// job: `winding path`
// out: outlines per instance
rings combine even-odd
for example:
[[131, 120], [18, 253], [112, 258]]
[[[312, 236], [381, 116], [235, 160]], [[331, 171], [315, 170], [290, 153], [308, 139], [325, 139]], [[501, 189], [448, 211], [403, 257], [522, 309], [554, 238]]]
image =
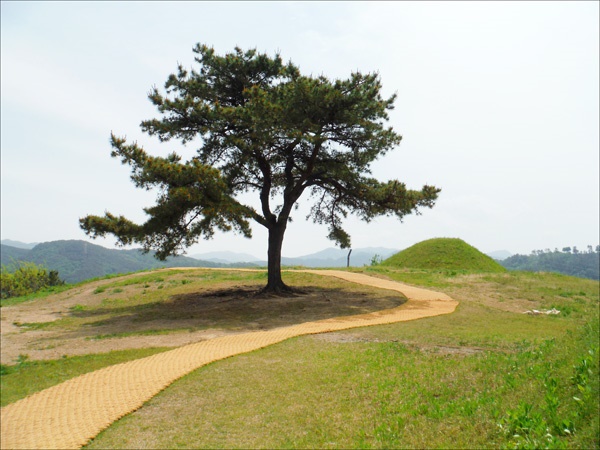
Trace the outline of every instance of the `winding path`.
[[265, 347], [297, 336], [406, 321], [452, 313], [459, 303], [445, 294], [355, 273], [331, 270], [305, 270], [304, 272], [335, 277], [359, 284], [401, 292], [409, 301], [399, 307], [372, 313], [327, 319], [268, 330], [221, 337], [184, 346], [148, 357], [112, 366], [79, 376], [1, 408], [1, 435], [0, 448], [5, 449], [49, 449], [53, 448], [62, 449], [80, 448], [115, 421], [140, 407], [147, 401], [176, 380], [196, 369], [212, 362]]

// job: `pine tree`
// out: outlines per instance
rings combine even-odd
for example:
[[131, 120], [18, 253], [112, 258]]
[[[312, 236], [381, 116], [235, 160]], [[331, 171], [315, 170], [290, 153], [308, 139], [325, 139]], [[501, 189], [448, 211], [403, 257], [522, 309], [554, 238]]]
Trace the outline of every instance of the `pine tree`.
[[[200, 138], [201, 145], [193, 159], [184, 162], [175, 152], [166, 157], [152, 156], [135, 143], [130, 144], [123, 138], [111, 134], [112, 156], [131, 166], [133, 183], [140, 188], [161, 188], [156, 205], [145, 209], [149, 219], [140, 225], [107, 212], [103, 217], [90, 215], [79, 220], [81, 227], [92, 237], [114, 234], [121, 245], [141, 244], [146, 251], [155, 250], [161, 259], [178, 254], [201, 238], [212, 238], [215, 229], [238, 232], [251, 238], [250, 220], [268, 229], [268, 281], [265, 291], [278, 292], [290, 290], [282, 281], [280, 264], [283, 239], [294, 206], [303, 194], [309, 194], [314, 200], [308, 217], [316, 223], [329, 225], [329, 238], [343, 248], [350, 248], [350, 237], [341, 225], [348, 212], [368, 221], [379, 215], [394, 215], [401, 219], [422, 207], [432, 207], [441, 189], [426, 185], [420, 191], [410, 190], [398, 180], [382, 182], [370, 177], [370, 163], [400, 144], [401, 136], [385, 124], [396, 97], [382, 98], [379, 75], [355, 73], [343, 80], [302, 75], [295, 65], [283, 62], [278, 53], [273, 57], [250, 50], [237, 49], [221, 57], [210, 47], [198, 44], [193, 50], [198, 68], [189, 71], [179, 65], [177, 73], [169, 76], [163, 94], [155, 87], [148, 96], [162, 117], [141, 122], [141, 130], [163, 142], [175, 139], [185, 144]], [[239, 201], [239, 193], [257, 192], [261, 205], [259, 210]]]

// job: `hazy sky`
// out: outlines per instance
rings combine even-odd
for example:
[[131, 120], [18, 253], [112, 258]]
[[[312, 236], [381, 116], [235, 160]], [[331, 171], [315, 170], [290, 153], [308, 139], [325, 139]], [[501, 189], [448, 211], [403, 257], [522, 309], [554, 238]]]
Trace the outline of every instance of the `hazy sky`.
[[[146, 97], [153, 84], [162, 87], [179, 62], [188, 68], [194, 65], [192, 47], [199, 42], [214, 46], [218, 53], [230, 52], [236, 45], [273, 54], [279, 50], [284, 60], [292, 60], [303, 73], [347, 78], [353, 70], [380, 73], [385, 95], [399, 94], [389, 123], [404, 137], [401, 145], [374, 165], [374, 175], [383, 180], [396, 177], [415, 190], [427, 183], [443, 188], [436, 206], [419, 216], [408, 216], [403, 223], [386, 217], [367, 224], [350, 217], [347, 223], [354, 247], [381, 246], [401, 249], [432, 237], [460, 237], [484, 252], [505, 249], [514, 253], [556, 247], [597, 245], [599, 238], [599, 2], [186, 2], [18, 2], [1, 2], [1, 238], [33, 242], [67, 239], [88, 239], [78, 225], [79, 217], [110, 211], [140, 222], [145, 218], [141, 207], [153, 205], [154, 194], [135, 189], [129, 178], [129, 169], [110, 157], [109, 132], [141, 142], [150, 153], [163, 155], [175, 149], [188, 157], [195, 151], [175, 143], [162, 144], [140, 132], [140, 121], [159, 116]], [[309, 199], [300, 199], [302, 206], [287, 231], [283, 252], [287, 257], [306, 254], [331, 246], [326, 228], [305, 221]], [[266, 231], [256, 224], [252, 241], [233, 234], [217, 234], [212, 241], [200, 241], [189, 253], [222, 250], [245, 252], [266, 257]], [[95, 241], [110, 248], [114, 240]]]

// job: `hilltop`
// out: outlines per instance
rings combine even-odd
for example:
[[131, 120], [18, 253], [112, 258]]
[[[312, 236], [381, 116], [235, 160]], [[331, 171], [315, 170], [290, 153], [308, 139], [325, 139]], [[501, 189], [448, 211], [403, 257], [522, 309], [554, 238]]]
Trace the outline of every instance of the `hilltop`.
[[381, 265], [407, 268], [453, 270], [463, 270], [477, 272], [503, 272], [507, 270], [491, 258], [459, 238], [434, 238], [416, 244], [398, 253], [383, 261]]

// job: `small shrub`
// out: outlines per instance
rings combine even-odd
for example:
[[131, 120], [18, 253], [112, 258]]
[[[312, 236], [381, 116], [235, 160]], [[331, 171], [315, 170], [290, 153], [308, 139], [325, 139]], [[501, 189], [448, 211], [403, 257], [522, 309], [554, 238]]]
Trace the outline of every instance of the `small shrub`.
[[0, 272], [0, 298], [4, 299], [22, 296], [37, 292], [47, 287], [63, 285], [64, 281], [59, 278], [57, 271], [48, 271], [45, 267], [29, 262], [20, 262], [14, 267], [2, 266]]
[[370, 265], [373, 266], [378, 266], [382, 263], [383, 259], [382, 258], [379, 254], [375, 254], [371, 259], [370, 261]]

